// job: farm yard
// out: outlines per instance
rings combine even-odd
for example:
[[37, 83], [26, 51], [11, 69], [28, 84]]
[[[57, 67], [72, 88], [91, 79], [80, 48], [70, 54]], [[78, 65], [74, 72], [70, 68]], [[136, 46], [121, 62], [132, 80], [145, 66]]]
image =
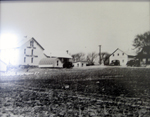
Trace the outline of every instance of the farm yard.
[[22, 71], [15, 71], [17, 75], [0, 75], [0, 117], [63, 117], [120, 117], [146, 117], [150, 116], [150, 68], [119, 67], [88, 67], [90, 68], [66, 69], [48, 69], [30, 68], [26, 75], [21, 74]]

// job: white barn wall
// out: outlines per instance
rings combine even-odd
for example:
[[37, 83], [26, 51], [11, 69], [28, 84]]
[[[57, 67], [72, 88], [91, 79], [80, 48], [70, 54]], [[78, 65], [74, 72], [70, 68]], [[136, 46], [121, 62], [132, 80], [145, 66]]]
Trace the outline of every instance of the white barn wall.
[[0, 71], [4, 71], [3, 72], [7, 71], [7, 65], [3, 62], [0, 60]]
[[[34, 40], [34, 45], [35, 49], [33, 49], [33, 59], [33, 63], [31, 63], [31, 59], [32, 57], [28, 57], [25, 55], [31, 55], [32, 48], [28, 48], [26, 47], [30, 47], [30, 42], [32, 39], [19, 48], [19, 58], [18, 65], [26, 65], [30, 64], [28, 65], [38, 66], [39, 62], [42, 58], [46, 58], [47, 57], [43, 54], [43, 50]], [[24, 54], [24, 49], [26, 49], [26, 54]], [[24, 62], [24, 57], [26, 57], [26, 62]], [[38, 57], [35, 57], [36, 56]]]

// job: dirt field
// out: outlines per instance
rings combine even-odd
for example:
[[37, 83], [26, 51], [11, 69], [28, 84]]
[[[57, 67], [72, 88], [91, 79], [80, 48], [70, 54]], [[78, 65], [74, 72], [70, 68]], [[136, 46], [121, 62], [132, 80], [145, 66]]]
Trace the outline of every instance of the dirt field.
[[[0, 117], [63, 117], [103, 117], [107, 116], [112, 117], [134, 117], [146, 117], [150, 116], [150, 78], [149, 80], [150, 72], [150, 68], [136, 68], [104, 67], [88, 67], [90, 68], [78, 69], [41, 69], [37, 68], [33, 69], [29, 69], [28, 73], [24, 70], [19, 70], [15, 71], [16, 75], [0, 76]], [[26, 73], [24, 76], [22, 72]]]

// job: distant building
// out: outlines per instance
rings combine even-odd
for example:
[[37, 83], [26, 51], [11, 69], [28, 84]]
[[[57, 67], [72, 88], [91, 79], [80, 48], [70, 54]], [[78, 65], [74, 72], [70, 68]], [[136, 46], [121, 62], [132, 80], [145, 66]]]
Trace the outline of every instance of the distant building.
[[110, 55], [109, 59], [109, 63], [110, 63], [114, 60], [119, 60], [120, 61], [120, 65], [125, 66], [128, 61], [131, 60], [135, 59], [136, 57], [136, 53], [132, 52], [134, 51], [130, 52], [132, 51], [125, 52], [121, 50], [118, 48]]
[[1, 60], [0, 61], [0, 71], [5, 72], [7, 71], [7, 64]]
[[39, 62], [42, 58], [46, 58], [46, 57], [43, 52], [44, 50], [44, 49], [33, 37], [31, 38], [27, 38], [23, 39], [15, 45], [17, 45], [17, 46], [9, 48], [1, 48], [0, 51], [0, 56], [2, 60], [9, 64], [15, 65], [18, 66], [30, 65], [33, 66], [38, 66]]
[[39, 65], [40, 68], [47, 68], [45, 67], [52, 68], [62, 68], [63, 67], [63, 63], [59, 60], [61, 59], [55, 58], [44, 58], [40, 60]]
[[61, 51], [62, 52], [58, 51], [53, 52], [45, 51], [44, 51], [44, 55], [45, 54], [47, 58], [56, 58], [60, 60], [63, 64], [67, 62], [71, 61], [72, 58], [67, 52]]
[[76, 61], [78, 62], [73, 62], [74, 67], [86, 67], [88, 63], [87, 61]]
[[148, 65], [150, 65], [150, 46], [147, 46], [145, 47], [141, 50], [142, 51], [138, 53], [137, 58], [138, 59], [139, 59], [141, 63]]

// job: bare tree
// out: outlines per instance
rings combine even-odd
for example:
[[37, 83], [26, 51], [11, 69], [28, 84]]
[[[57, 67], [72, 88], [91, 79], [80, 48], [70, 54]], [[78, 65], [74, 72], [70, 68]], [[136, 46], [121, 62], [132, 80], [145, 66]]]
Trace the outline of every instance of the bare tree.
[[87, 56], [87, 58], [88, 64], [93, 65], [94, 65], [95, 59], [98, 55], [97, 53], [93, 52], [91, 54], [90, 52]]
[[73, 61], [81, 61], [85, 60], [85, 54], [81, 52], [79, 53], [73, 54], [72, 57]]
[[102, 58], [104, 65], [109, 65], [109, 58], [110, 54], [106, 52], [102, 52], [101, 56], [102, 54]]

